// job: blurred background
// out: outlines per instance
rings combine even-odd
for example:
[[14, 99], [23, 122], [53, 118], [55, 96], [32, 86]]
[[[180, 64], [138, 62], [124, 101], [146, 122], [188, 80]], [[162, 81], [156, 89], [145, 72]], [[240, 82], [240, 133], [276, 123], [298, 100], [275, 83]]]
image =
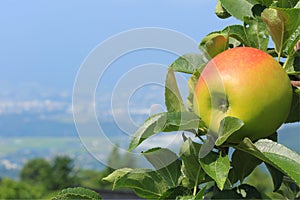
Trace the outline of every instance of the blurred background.
[[[67, 180], [78, 185], [101, 188], [95, 177], [101, 177], [100, 172], [105, 174], [112, 170], [90, 154], [81, 142], [76, 130], [72, 113], [72, 95], [74, 82], [81, 65], [91, 51], [104, 41], [112, 36], [131, 29], [149, 27], [156, 27], [174, 30], [186, 35], [199, 43], [204, 36], [213, 31], [222, 30], [225, 26], [241, 22], [231, 18], [222, 21], [214, 15], [215, 1], [205, 0], [171, 0], [159, 1], [117, 0], [103, 1], [93, 0], [87, 1], [29, 0], [25, 1], [3, 0], [0, 4], [0, 142], [0, 176], [3, 184], [17, 184], [19, 180], [30, 183], [29, 176], [36, 173], [28, 171], [36, 166], [44, 166], [48, 170], [38, 173], [51, 174], [53, 178], [64, 174]], [[111, 98], [114, 87], [125, 73], [141, 64], [150, 63], [159, 63], [166, 66], [170, 65], [178, 56], [168, 52], [146, 49], [125, 55], [112, 64], [103, 76], [95, 93], [96, 112], [104, 130], [112, 140], [116, 148], [105, 148], [102, 142], [91, 138], [103, 158], [107, 162], [121, 161], [115, 165], [121, 166], [130, 164], [134, 166], [140, 164], [131, 160], [131, 156], [118, 151], [119, 146], [127, 148], [129, 141], [118, 140], [118, 135], [123, 133], [114, 120], [111, 109]], [[150, 85], [139, 89], [129, 99], [131, 122], [137, 127], [148, 117], [150, 113], [164, 110], [164, 94], [163, 87], [158, 85]], [[279, 132], [281, 142], [299, 153], [300, 149], [299, 124], [282, 127]], [[56, 182], [44, 183], [46, 190], [54, 190], [69, 186]], [[156, 146], [162, 146], [169, 141], [169, 135], [162, 135], [159, 140], [154, 140]], [[68, 169], [61, 173], [59, 163], [63, 163]], [[36, 177], [35, 182], [47, 179], [47, 175]], [[6, 188], [0, 184], [0, 192], [12, 187]], [[36, 189], [42, 194], [44, 189]], [[122, 116], [122, 109], [117, 115]], [[115, 159], [118, 155], [122, 159]], [[34, 160], [31, 165], [27, 163]]]

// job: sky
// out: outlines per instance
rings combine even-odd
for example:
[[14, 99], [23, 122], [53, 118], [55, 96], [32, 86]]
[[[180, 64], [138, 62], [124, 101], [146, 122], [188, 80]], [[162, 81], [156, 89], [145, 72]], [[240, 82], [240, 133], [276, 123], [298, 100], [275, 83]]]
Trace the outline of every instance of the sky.
[[96, 46], [110, 37], [121, 32], [136, 28], [151, 27], [157, 27], [170, 29], [178, 31], [191, 37], [196, 41], [200, 42], [202, 37], [212, 31], [223, 29], [227, 25], [235, 23], [235, 19], [221, 20], [214, 15], [215, 1], [207, 0], [166, 0], [162, 1], [138, 0], [111, 0], [107, 1], [93, 0], [86, 1], [80, 0], [73, 1], [46, 0], [42, 1], [32, 0], [23, 1], [9, 0], [1, 0], [0, 5], [0, 90], [0, 94], [7, 93], [16, 95], [30, 92], [34, 95], [48, 91], [54, 93], [64, 92], [71, 93], [76, 75], [83, 61]]

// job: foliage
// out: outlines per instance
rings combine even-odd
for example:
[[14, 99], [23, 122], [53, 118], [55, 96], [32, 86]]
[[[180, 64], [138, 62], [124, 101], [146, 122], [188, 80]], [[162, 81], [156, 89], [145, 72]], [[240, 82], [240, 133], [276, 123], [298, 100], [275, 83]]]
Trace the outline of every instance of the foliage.
[[[256, 141], [246, 138], [239, 144], [226, 143], [228, 137], [243, 126], [243, 122], [238, 118], [226, 117], [221, 121], [222, 125], [217, 139], [211, 139], [206, 126], [199, 117], [194, 114], [191, 108], [195, 84], [205, 64], [205, 59], [196, 54], [187, 54], [178, 58], [170, 67], [166, 77], [165, 88], [165, 101], [167, 112], [157, 114], [150, 116], [134, 135], [130, 144], [129, 150], [136, 148], [146, 139], [160, 132], [185, 131], [193, 132], [203, 142], [199, 143], [183, 134], [184, 143], [178, 155], [168, 149], [154, 148], [142, 153], [156, 170], [123, 168], [116, 170], [103, 180], [113, 183], [113, 188], [132, 188], [140, 197], [163, 199], [175, 198], [179, 199], [226, 198], [269, 198], [265, 190], [251, 180], [245, 182], [255, 169], [263, 163], [266, 165], [273, 182], [273, 197], [286, 198], [294, 198], [299, 195], [300, 177], [299, 171], [300, 165], [300, 155], [277, 142], [277, 135]], [[233, 25], [226, 27], [222, 30], [210, 33], [202, 40], [199, 46], [209, 57], [213, 57], [226, 49], [241, 46], [250, 46], [267, 52], [278, 60], [291, 78], [300, 73], [295, 59], [300, 55], [293, 49], [299, 39], [300, 10], [298, 1], [286, 1], [232, 0], [219, 0], [215, 11], [218, 16], [224, 18], [232, 16], [242, 21], [244, 25]], [[191, 74], [189, 82], [190, 93], [187, 100], [187, 109], [178, 89], [174, 72], [180, 72]], [[299, 112], [292, 110], [287, 122], [299, 122]], [[299, 108], [299, 95], [295, 92], [298, 88], [294, 88], [294, 99], [292, 108]], [[274, 48], [269, 47], [269, 37], [273, 40]]]
[[57, 190], [65, 188], [70, 187], [78, 186], [79, 183], [77, 178], [75, 169], [74, 168], [74, 164], [72, 159], [66, 156], [57, 156], [54, 160], [52, 166], [51, 189], [53, 190]]
[[33, 186], [24, 182], [19, 182], [5, 178], [0, 181], [0, 199], [38, 199], [43, 197], [44, 192], [44, 188], [39, 186]]
[[[240, 199], [280, 198], [286, 199], [299, 197], [300, 175], [300, 155], [277, 142], [277, 134], [255, 141], [246, 138], [238, 144], [227, 143], [227, 138], [242, 127], [243, 123], [239, 118], [227, 117], [221, 121], [223, 129], [220, 129], [218, 137], [215, 139], [210, 136], [207, 126], [192, 110], [192, 102], [195, 85], [206, 62], [201, 55], [193, 54], [187, 54], [180, 57], [170, 65], [165, 84], [165, 101], [167, 112], [152, 115], [140, 127], [134, 135], [129, 146], [129, 150], [133, 150], [150, 137], [161, 132], [188, 131], [195, 134], [195, 138], [187, 138], [183, 132], [184, 143], [177, 154], [166, 148], [155, 147], [142, 153], [155, 169], [141, 169], [125, 168], [117, 169], [103, 179], [113, 185], [113, 189], [120, 188], [132, 188], [140, 197], [151, 199]], [[225, 18], [232, 16], [242, 21], [243, 25], [230, 25], [219, 31], [215, 31], [207, 35], [200, 43], [199, 48], [205, 52], [207, 56], [212, 57], [227, 49], [242, 46], [249, 46], [263, 50], [278, 60], [292, 80], [300, 74], [299, 65], [296, 61], [300, 57], [294, 48], [300, 37], [300, 5], [299, 0], [280, 1], [266, 0], [219, 0], [215, 11], [218, 17]], [[174, 74], [176, 72], [190, 74], [189, 87], [190, 91], [186, 106], [180, 94]], [[267, 189], [261, 186], [257, 181], [253, 181], [253, 174], [258, 173], [256, 169], [263, 163], [264, 163], [273, 183], [272, 189], [274, 193], [269, 193], [270, 182]], [[290, 114], [286, 123], [299, 122], [299, 88], [293, 88], [294, 96]], [[269, 39], [272, 39], [274, 48], [269, 45]]]
[[33, 184], [40, 185], [45, 187], [45, 189], [49, 189], [52, 187], [51, 184], [52, 170], [51, 166], [49, 162], [42, 158], [37, 158], [35, 159], [29, 160], [23, 167], [20, 173], [20, 177], [21, 181], [23, 181], [29, 184]]
[[73, 159], [66, 156], [58, 156], [53, 159], [52, 164], [46, 160], [42, 158], [38, 158], [30, 160], [24, 165], [20, 173], [20, 179], [25, 182], [32, 185], [38, 185], [44, 187], [47, 191], [62, 189], [68, 187], [73, 187], [79, 184], [76, 173], [73, 163]]

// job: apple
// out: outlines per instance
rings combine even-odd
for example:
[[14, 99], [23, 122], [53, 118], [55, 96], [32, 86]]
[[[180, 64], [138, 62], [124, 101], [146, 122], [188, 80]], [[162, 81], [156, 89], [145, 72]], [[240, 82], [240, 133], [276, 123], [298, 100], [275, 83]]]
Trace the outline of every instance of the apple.
[[222, 52], [209, 61], [203, 70], [196, 85], [194, 96], [194, 111], [206, 124], [213, 135], [217, 138], [221, 120], [228, 115], [240, 119], [244, 122], [244, 126], [229, 137], [226, 142], [237, 143], [247, 137], [253, 141], [270, 136], [284, 123], [288, 115], [290, 109], [292, 98], [292, 89], [289, 77], [281, 66], [273, 57], [261, 50], [249, 47], [237, 47]]

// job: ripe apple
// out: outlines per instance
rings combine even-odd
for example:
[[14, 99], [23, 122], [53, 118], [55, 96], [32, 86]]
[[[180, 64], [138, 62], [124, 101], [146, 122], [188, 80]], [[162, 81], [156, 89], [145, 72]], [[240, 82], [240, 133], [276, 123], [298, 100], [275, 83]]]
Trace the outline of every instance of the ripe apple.
[[244, 126], [229, 137], [227, 141], [233, 143], [237, 143], [247, 137], [254, 141], [258, 139], [267, 137], [275, 132], [287, 118], [290, 109], [292, 98], [292, 89], [289, 78], [279, 63], [275, 61], [273, 57], [261, 50], [249, 47], [237, 47], [225, 51], [217, 55], [206, 65], [200, 76], [195, 89], [194, 98], [194, 111], [206, 124], [211, 132], [217, 137], [218, 132], [221, 120], [227, 116], [237, 117], [244, 122]]

